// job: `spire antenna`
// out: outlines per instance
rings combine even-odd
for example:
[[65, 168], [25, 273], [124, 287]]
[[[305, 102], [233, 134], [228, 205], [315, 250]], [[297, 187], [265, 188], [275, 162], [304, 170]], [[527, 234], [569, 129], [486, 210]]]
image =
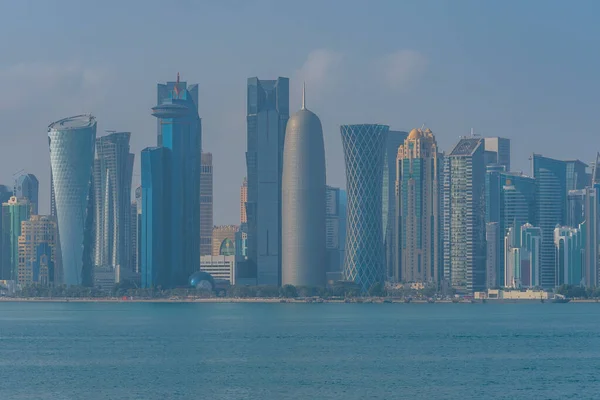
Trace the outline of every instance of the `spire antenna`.
[[306, 99], [305, 92], [305, 82], [303, 82], [303, 86], [302, 99], [302, 105], [301, 109], [304, 110], [306, 109], [305, 104], [305, 97]]

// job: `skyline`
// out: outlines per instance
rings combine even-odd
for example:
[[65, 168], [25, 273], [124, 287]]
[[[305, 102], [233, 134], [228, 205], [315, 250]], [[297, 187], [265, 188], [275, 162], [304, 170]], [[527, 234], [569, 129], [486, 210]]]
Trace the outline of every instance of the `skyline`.
[[[98, 119], [98, 136], [111, 129], [132, 132], [132, 152], [138, 155], [143, 148], [155, 144], [155, 122], [149, 112], [155, 101], [155, 83], [173, 80], [179, 70], [183, 80], [199, 83], [199, 107], [204, 126], [204, 150], [214, 154], [215, 201], [223, 206], [215, 209], [215, 225], [240, 222], [232, 210], [238, 207], [237, 191], [245, 175], [245, 82], [250, 75], [272, 80], [279, 76], [290, 77], [290, 109], [300, 109], [302, 81], [306, 81], [311, 107], [322, 120], [327, 159], [327, 184], [345, 188], [344, 167], [339, 125], [357, 123], [382, 123], [400, 131], [427, 124], [435, 133], [441, 150], [447, 151], [474, 126], [476, 134], [512, 138], [514, 170], [532, 174], [528, 158], [534, 151], [551, 158], [593, 160], [596, 149], [584, 149], [581, 143], [594, 140], [595, 112], [600, 102], [594, 95], [600, 88], [595, 72], [600, 68], [600, 56], [584, 49], [600, 30], [592, 18], [600, 5], [581, 1], [577, 10], [554, 2], [531, 1], [520, 5], [517, 13], [500, 4], [424, 2], [417, 4], [388, 2], [373, 11], [378, 18], [362, 20], [367, 4], [351, 1], [343, 11], [332, 2], [308, 2], [271, 8], [273, 1], [200, 5], [184, 0], [167, 6], [151, 1], [141, 8], [126, 4], [81, 4], [72, 1], [38, 2], [31, 1], [0, 5], [0, 33], [18, 40], [0, 44], [0, 50], [6, 55], [0, 63], [0, 83], [10, 94], [0, 101], [0, 119], [3, 123], [2, 135], [7, 144], [0, 153], [0, 183], [11, 185], [13, 174], [22, 168], [40, 178], [40, 213], [49, 213], [50, 181], [45, 132], [49, 122], [68, 116], [91, 112]], [[196, 17], [197, 24], [174, 24], [156, 37], [154, 27], [166, 20], [172, 20], [183, 11]], [[227, 17], [232, 29], [219, 29], [220, 45], [214, 45], [211, 35]], [[154, 53], [162, 44], [179, 56], [157, 59]], [[414, 34], [416, 23], [392, 24], [399, 16], [406, 21], [422, 21], [428, 27]], [[55, 30], [43, 29], [48, 15], [55, 16]], [[134, 166], [134, 187], [140, 183], [139, 158]], [[257, 17], [271, 19], [273, 24], [250, 24]], [[126, 15], [137, 14], [144, 23], [132, 22]], [[22, 19], [30, 21], [31, 29], [21, 30]], [[270, 39], [256, 47], [257, 36]], [[565, 135], [576, 135], [577, 140], [564, 141]], [[83, 13], [94, 16], [84, 19], [74, 17]], [[305, 22], [313, 14], [311, 30]], [[530, 30], [532, 18], [540, 23]], [[347, 29], [360, 23], [361, 29]], [[103, 36], [90, 35], [103, 30]]]

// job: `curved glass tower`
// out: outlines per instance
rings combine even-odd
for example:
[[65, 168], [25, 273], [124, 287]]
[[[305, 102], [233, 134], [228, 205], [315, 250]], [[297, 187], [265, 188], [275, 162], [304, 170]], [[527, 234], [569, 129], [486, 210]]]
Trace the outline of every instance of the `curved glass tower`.
[[321, 287], [325, 286], [326, 242], [325, 210], [326, 188], [325, 150], [321, 123], [317, 115], [306, 109], [303, 101], [302, 109], [293, 115], [288, 121], [286, 129], [283, 162], [282, 189], [282, 285]]
[[344, 271], [344, 279], [355, 281], [365, 292], [375, 283], [384, 281], [385, 277], [383, 233], [382, 224], [382, 201], [383, 163], [387, 136], [389, 129], [387, 125], [366, 124], [362, 125], [341, 125], [341, 132], [346, 169], [347, 189], [347, 220]]
[[90, 115], [81, 115], [60, 120], [53, 123], [48, 127], [48, 132], [52, 179], [62, 256], [63, 274], [63, 283], [70, 285], [91, 284], [91, 218], [90, 196], [94, 155], [94, 147], [96, 136], [96, 119]]

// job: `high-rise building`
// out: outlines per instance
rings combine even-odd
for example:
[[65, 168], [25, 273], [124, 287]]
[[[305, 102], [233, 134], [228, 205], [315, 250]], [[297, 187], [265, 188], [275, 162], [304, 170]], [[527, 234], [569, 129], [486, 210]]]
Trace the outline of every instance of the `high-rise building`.
[[499, 246], [500, 240], [499, 241], [500, 231], [500, 222], [487, 222], [486, 227], [486, 288], [491, 289], [499, 286], [499, 281], [498, 276], [499, 270], [498, 266], [500, 263], [500, 254], [503, 250], [503, 246]]
[[55, 201], [55, 209], [58, 225], [63, 282], [68, 285], [92, 285], [93, 219], [93, 189], [92, 182], [94, 155], [94, 150], [96, 135], [96, 119], [90, 115], [80, 115], [60, 120], [51, 124], [48, 129], [52, 184]]
[[167, 149], [160, 147], [142, 149], [141, 156], [141, 234], [140, 250], [141, 284], [143, 288], [159, 287], [168, 288], [170, 284], [168, 267], [171, 243], [168, 239], [170, 226], [168, 221], [169, 203], [169, 191]]
[[495, 153], [495, 163], [501, 165], [505, 166], [505, 171], [509, 172], [511, 169], [511, 164], [510, 162], [511, 158], [510, 139], [497, 137], [484, 138], [486, 152], [491, 152]]
[[240, 189], [240, 223], [243, 224], [247, 223], [246, 204], [248, 196], [248, 188], [247, 179], [245, 176], [242, 185]]
[[363, 292], [367, 291], [376, 283], [383, 282], [386, 276], [383, 237], [382, 201], [383, 165], [385, 154], [386, 139], [389, 127], [385, 125], [364, 124], [362, 125], [341, 125], [341, 132], [346, 171], [347, 193], [348, 198], [347, 207], [347, 225], [344, 268], [344, 278], [358, 284]]
[[567, 208], [566, 225], [570, 227], [578, 227], [585, 219], [585, 203], [586, 189], [580, 189], [576, 190], [569, 190], [567, 194]]
[[31, 214], [37, 215], [38, 211], [38, 207], [39, 201], [38, 197], [39, 191], [39, 182], [36, 176], [32, 174], [25, 173], [21, 173], [15, 178], [13, 191], [13, 195], [19, 199], [28, 199], [31, 205]]
[[324, 143], [321, 123], [317, 115], [307, 109], [303, 92], [302, 108], [288, 119], [286, 130], [283, 161], [282, 194], [282, 285], [289, 284], [297, 286], [324, 287], [326, 282], [326, 212], [325, 208], [326, 190], [326, 172]]
[[213, 218], [213, 171], [212, 154], [210, 153], [203, 152], [201, 156], [201, 170], [200, 174], [201, 178], [200, 187], [200, 254], [202, 256], [212, 254], [212, 240]]
[[540, 227], [542, 232], [540, 283], [543, 288], [554, 288], [556, 283], [555, 266], [556, 253], [554, 243], [554, 230], [557, 225], [564, 225], [566, 221], [567, 195], [566, 162], [534, 154], [532, 158], [533, 171], [536, 187], [536, 226]]
[[212, 256], [218, 256], [222, 255], [229, 256], [236, 255], [236, 250], [235, 246], [236, 238], [236, 234], [239, 230], [239, 226], [235, 225], [225, 225], [221, 226], [213, 226], [212, 237], [213, 240], [212, 245]]
[[[520, 173], [510, 172], [504, 172], [504, 166], [496, 164], [486, 166], [486, 223], [498, 222], [498, 229], [497, 242], [494, 248], [499, 249], [496, 258], [496, 286], [502, 287], [504, 283], [504, 258], [503, 243], [507, 228], [516, 223], [518, 227], [526, 223], [535, 222], [535, 180]], [[488, 242], [488, 249], [492, 246]], [[488, 262], [492, 259], [488, 256]]]
[[396, 212], [396, 198], [395, 194], [396, 190], [397, 173], [396, 162], [399, 148], [404, 142], [408, 135], [408, 132], [390, 130], [387, 137], [383, 168], [382, 218], [383, 234], [385, 252], [386, 278], [394, 277], [394, 268], [396, 256], [395, 224]]
[[57, 243], [57, 225], [55, 219], [50, 216], [31, 215], [30, 219], [22, 222], [21, 234], [18, 238], [18, 282], [22, 285], [29, 285], [33, 284], [50, 285], [57, 282], [57, 268], [55, 260]]
[[247, 92], [247, 150], [246, 155], [248, 190], [246, 209], [248, 228], [248, 262], [256, 267], [257, 283], [261, 285], [279, 285], [281, 280], [281, 207], [283, 156], [286, 125], [289, 117], [289, 79], [280, 77], [276, 80], [260, 80], [256, 77], [248, 79]]
[[8, 202], [2, 204], [2, 239], [1, 237], [3, 260], [3, 279], [14, 280], [18, 280], [19, 252], [19, 236], [21, 235], [22, 223], [30, 218], [31, 203], [26, 199], [19, 199], [13, 195]]
[[138, 228], [138, 220], [137, 203], [133, 201], [130, 205], [130, 231], [131, 235], [129, 239], [130, 239], [130, 250], [131, 258], [130, 262], [131, 272], [136, 274], [139, 273], [138, 265], [138, 261], [139, 249], [138, 247], [140, 230]]
[[444, 200], [444, 280], [459, 293], [469, 293], [482, 290], [485, 286], [486, 251], [485, 234], [485, 172], [483, 140], [478, 138], [463, 138], [444, 159], [444, 186], [443, 190]]
[[136, 274], [141, 274], [142, 235], [142, 189], [141, 184], [135, 190], [136, 219], [136, 227], [137, 231], [136, 238], [137, 243], [136, 246], [136, 268], [135, 270]]
[[587, 287], [597, 287], [599, 282], [598, 277], [599, 258], [598, 227], [599, 217], [600, 185], [596, 184], [585, 189], [584, 204], [585, 222], [581, 224], [582, 233], [585, 241], [584, 245], [585, 251], [584, 260], [584, 269], [583, 273], [584, 283]]
[[580, 285], [583, 278], [583, 268], [585, 253], [583, 236], [579, 228], [575, 228], [563, 226], [557, 226], [554, 230], [554, 239], [553, 243], [556, 252], [555, 263], [555, 275], [556, 279], [555, 286], [559, 286], [565, 284]]
[[94, 224], [94, 267], [106, 267], [117, 268], [124, 271], [131, 271], [135, 268], [131, 264], [132, 258], [131, 233], [131, 190], [134, 156], [130, 151], [130, 132], [113, 132], [107, 135], [96, 139], [93, 180], [94, 188], [94, 209], [95, 213]]
[[566, 187], [567, 191], [584, 189], [585, 187], [590, 185], [590, 176], [587, 172], [588, 165], [580, 160], [568, 160], [564, 162], [566, 166]]
[[397, 180], [395, 185], [398, 191], [397, 200], [397, 216], [395, 220], [397, 257], [395, 262], [394, 275], [394, 281], [430, 283], [439, 284], [441, 277], [441, 252], [442, 252], [440, 231], [441, 211], [441, 198], [440, 194], [441, 176], [443, 164], [441, 155], [438, 151], [437, 143], [431, 130], [413, 129], [397, 151]]
[[[200, 177], [201, 155], [201, 120], [198, 114], [197, 85], [187, 86], [187, 82], [180, 82], [179, 77], [166, 97], [161, 93], [166, 85], [158, 85], [158, 99], [163, 102], [152, 109], [152, 113], [159, 121], [159, 148], [148, 148], [142, 152], [142, 170], [142, 201], [143, 213], [152, 213], [142, 216], [142, 270], [142, 283], [144, 287], [175, 287], [187, 285], [190, 276], [199, 269], [200, 251]], [[157, 237], [162, 248], [159, 252], [144, 247], [150, 246]], [[163, 232], [146, 232], [159, 226], [163, 228]], [[154, 193], [160, 187], [163, 193]], [[158, 271], [165, 267], [167, 271]]]
[[503, 279], [505, 283], [503, 286], [511, 288], [532, 287], [537, 287], [540, 283], [540, 264], [541, 260], [540, 256], [542, 236], [541, 229], [530, 224], [519, 225], [513, 224], [508, 229], [504, 241], [505, 276]]
[[342, 271], [343, 265], [341, 259], [342, 256], [340, 242], [340, 189], [335, 187], [327, 186], [326, 190], [325, 211], [326, 215], [325, 232], [325, 244], [327, 256], [327, 265], [326, 272], [329, 273]]

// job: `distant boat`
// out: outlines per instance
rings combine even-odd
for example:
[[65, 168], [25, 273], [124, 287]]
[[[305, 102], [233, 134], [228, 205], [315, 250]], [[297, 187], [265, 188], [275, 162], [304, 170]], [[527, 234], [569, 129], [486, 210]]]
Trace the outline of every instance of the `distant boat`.
[[554, 303], [568, 303], [572, 300], [563, 296], [555, 296], [552, 301]]

